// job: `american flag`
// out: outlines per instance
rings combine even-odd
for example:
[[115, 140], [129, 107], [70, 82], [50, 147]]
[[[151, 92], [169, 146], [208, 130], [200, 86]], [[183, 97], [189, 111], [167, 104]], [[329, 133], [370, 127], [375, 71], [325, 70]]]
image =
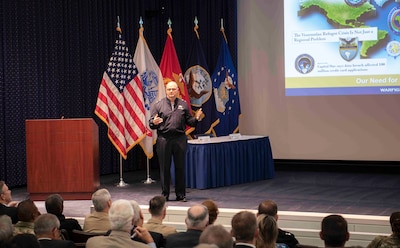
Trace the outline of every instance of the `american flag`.
[[123, 158], [126, 159], [128, 151], [131, 149], [145, 137], [146, 131], [144, 103], [143, 97], [142, 84], [138, 76], [138, 70], [129, 51], [125, 41], [122, 39], [122, 35], [119, 33], [115, 43], [115, 47], [103, 76], [100, 86], [95, 110], [95, 114], [108, 126], [108, 137]]

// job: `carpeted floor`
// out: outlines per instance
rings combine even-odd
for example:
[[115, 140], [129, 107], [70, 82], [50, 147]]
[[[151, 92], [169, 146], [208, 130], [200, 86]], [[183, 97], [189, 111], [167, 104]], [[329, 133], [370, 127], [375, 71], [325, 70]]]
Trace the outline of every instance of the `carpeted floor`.
[[[272, 199], [277, 202], [280, 211], [290, 211], [356, 214], [387, 216], [396, 211], [400, 211], [400, 174], [372, 174], [325, 172], [295, 171], [276, 171], [275, 178], [257, 182], [203, 190], [193, 189], [187, 189], [188, 203], [170, 201], [169, 206], [189, 206], [195, 203], [199, 203], [206, 199], [210, 198], [216, 201], [220, 208], [251, 209], [256, 209], [259, 202], [265, 199]], [[159, 182], [148, 184], [143, 183], [147, 178], [145, 171], [123, 173], [123, 179], [128, 185], [124, 187], [115, 186], [120, 182], [119, 174], [101, 176], [101, 187], [107, 188], [111, 193], [113, 200], [120, 199], [134, 199], [141, 205], [147, 205], [150, 198], [161, 193]], [[66, 201], [64, 212], [67, 216], [83, 216], [89, 212], [91, 200], [81, 200], [79, 201]], [[13, 200], [22, 200], [30, 196], [26, 188], [17, 188], [12, 190]], [[43, 201], [35, 202], [41, 211], [45, 213]], [[158, 180], [158, 171], [153, 170], [151, 179]]]

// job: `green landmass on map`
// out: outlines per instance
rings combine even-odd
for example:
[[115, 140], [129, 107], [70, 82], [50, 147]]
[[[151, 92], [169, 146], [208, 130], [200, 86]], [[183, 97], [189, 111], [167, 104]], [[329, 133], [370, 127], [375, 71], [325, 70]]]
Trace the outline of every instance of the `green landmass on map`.
[[377, 40], [365, 41], [363, 41], [360, 50], [360, 54], [361, 58], [368, 58], [371, 53], [378, 49], [382, 46], [386, 46], [384, 45], [388, 42], [386, 40], [388, 36], [388, 32], [384, 30], [378, 30], [378, 36]]
[[[361, 5], [357, 7], [353, 7], [346, 4], [345, 1], [341, 2], [337, 2], [318, 0], [303, 0], [300, 5], [300, 9], [298, 12], [298, 16], [304, 16], [311, 12], [318, 11], [322, 13], [326, 17], [328, 22], [332, 25], [337, 28], [367, 28], [370, 26], [366, 26], [363, 20], [376, 16], [376, 11], [375, 7], [368, 2], [368, 1]], [[384, 45], [384, 41], [389, 33], [384, 30], [378, 30], [378, 36], [377, 40], [371, 41], [363, 41], [360, 49], [360, 53], [361, 57], [367, 58], [370, 53], [378, 49], [382, 45]]]

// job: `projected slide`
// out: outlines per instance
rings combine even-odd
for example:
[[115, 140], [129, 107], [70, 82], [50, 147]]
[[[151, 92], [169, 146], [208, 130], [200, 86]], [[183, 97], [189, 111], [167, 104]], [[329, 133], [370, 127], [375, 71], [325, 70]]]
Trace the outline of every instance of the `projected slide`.
[[383, 94], [400, 94], [400, 0], [284, 0], [285, 56], [285, 87], [287, 96], [326, 95], [360, 95]]

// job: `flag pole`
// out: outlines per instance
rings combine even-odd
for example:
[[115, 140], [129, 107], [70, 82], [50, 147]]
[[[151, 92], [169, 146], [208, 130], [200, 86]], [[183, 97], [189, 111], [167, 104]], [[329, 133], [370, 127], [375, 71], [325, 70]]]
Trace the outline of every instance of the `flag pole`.
[[123, 172], [122, 161], [122, 156], [120, 153], [120, 181], [117, 185], [117, 187], [124, 187], [128, 186], [128, 184], [124, 182], [123, 175], [122, 176]]
[[150, 175], [150, 169], [149, 160], [147, 157], [147, 179], [142, 182], [145, 184], [151, 184], [155, 182], [157, 182], [151, 178]]
[[[149, 159], [146, 155], [146, 159], [147, 165], [146, 164], [147, 172], [147, 179], [142, 182], [145, 184], [150, 184], [156, 182], [156, 181], [151, 178], [150, 175], [150, 166]], [[144, 27], [143, 28], [143, 23], [144, 23], [142, 18], [140, 15], [139, 24], [140, 27], [139, 32], [139, 36], [143, 37]]]
[[[120, 179], [119, 183], [116, 184], [117, 187], [124, 187], [128, 186], [127, 182], [126, 184], [123, 178], [123, 171], [122, 160], [122, 156], [120, 153], [120, 170], [119, 168], [120, 172]], [[118, 15], [117, 20], [118, 18], [117, 22], [117, 26], [116, 30], [121, 34], [122, 32], [122, 28], [121, 30], [119, 17]]]

